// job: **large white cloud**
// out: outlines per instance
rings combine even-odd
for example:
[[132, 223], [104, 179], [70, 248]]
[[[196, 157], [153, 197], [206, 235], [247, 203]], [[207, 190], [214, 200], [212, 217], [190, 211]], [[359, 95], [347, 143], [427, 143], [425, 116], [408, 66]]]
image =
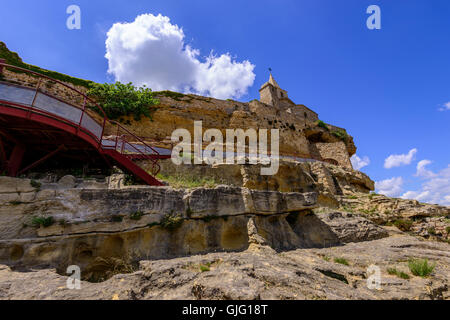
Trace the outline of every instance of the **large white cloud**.
[[370, 161], [369, 157], [365, 156], [362, 158], [361, 158], [356, 154], [352, 156], [350, 160], [351, 160], [352, 165], [355, 170], [359, 170], [366, 166], [370, 165]]
[[404, 165], [409, 165], [414, 159], [416, 154], [418, 150], [415, 148], [409, 151], [408, 154], [391, 155], [387, 158], [385, 160], [384, 166], [387, 170], [394, 167], [398, 167]]
[[238, 98], [247, 93], [247, 89], [254, 84], [255, 75], [253, 71], [255, 66], [248, 61], [238, 62], [233, 59], [229, 53], [218, 56], [211, 54], [201, 62], [199, 51], [186, 44], [183, 29], [171, 23], [169, 18], [161, 15], [144, 14], [138, 16], [133, 23], [115, 23], [107, 33], [106, 46], [106, 57], [109, 63], [108, 72], [114, 75], [115, 79], [122, 82], [132, 82], [136, 85], [145, 85], [155, 90], [168, 90], [212, 96], [220, 99], [231, 98]]
[[444, 205], [450, 206], [450, 163], [448, 167], [436, 173], [425, 168], [425, 166], [432, 162], [428, 160], [423, 160], [418, 163], [417, 167], [417, 171], [416, 175], [425, 179], [422, 185], [420, 190], [416, 191], [408, 191], [401, 196], [402, 198], [409, 199], [415, 199], [419, 201], [431, 203], [436, 203]]
[[395, 197], [400, 195], [402, 191], [403, 191], [402, 186], [404, 182], [402, 177], [393, 177], [393, 178], [375, 182], [376, 193], [383, 194], [390, 197]]

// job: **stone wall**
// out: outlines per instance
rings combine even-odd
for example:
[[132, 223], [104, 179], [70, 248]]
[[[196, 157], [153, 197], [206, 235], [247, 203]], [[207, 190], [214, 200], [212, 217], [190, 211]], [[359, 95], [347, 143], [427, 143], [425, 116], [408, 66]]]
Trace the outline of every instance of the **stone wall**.
[[317, 150], [320, 157], [322, 161], [333, 163], [332, 160], [336, 161], [335, 165], [336, 164], [348, 169], [352, 169], [353, 168], [351, 163], [345, 143], [341, 141], [338, 142], [328, 143], [315, 143], [314, 146]]
[[[57, 267], [74, 263], [87, 267], [97, 258], [119, 257], [129, 262], [145, 258], [160, 258], [216, 251], [243, 250], [250, 245], [252, 237], [249, 228], [259, 234], [275, 248], [288, 248], [300, 245], [300, 240], [293, 237], [294, 233], [286, 233], [289, 228], [285, 219], [290, 213], [305, 214], [317, 207], [317, 194], [313, 192], [306, 193], [251, 190], [246, 188], [221, 185], [212, 189], [198, 188], [187, 190], [176, 190], [169, 187], [127, 187], [120, 189], [109, 189], [106, 183], [77, 181], [67, 175], [58, 183], [37, 183], [27, 179], [0, 177], [0, 263], [19, 265], [52, 265]], [[36, 225], [36, 218], [51, 218], [53, 223], [44, 227]]]

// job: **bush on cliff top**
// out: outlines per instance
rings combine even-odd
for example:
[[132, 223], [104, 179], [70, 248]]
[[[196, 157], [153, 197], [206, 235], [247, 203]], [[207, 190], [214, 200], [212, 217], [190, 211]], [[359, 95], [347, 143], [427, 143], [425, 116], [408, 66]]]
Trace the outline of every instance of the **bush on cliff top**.
[[[113, 84], [104, 83], [106, 84], [92, 84], [88, 91], [88, 95], [98, 102], [102, 107], [109, 119], [117, 119], [123, 116], [127, 116], [132, 115], [136, 121], [140, 120], [142, 115], [151, 119], [151, 109], [160, 102], [153, 97], [153, 93], [151, 89], [144, 86], [137, 88], [131, 83], [125, 84], [117, 82]], [[100, 111], [98, 110], [93, 109], [98, 112]]]
[[336, 130], [332, 132], [332, 136], [333, 135], [339, 139], [345, 142], [348, 138], [348, 136], [346, 132], [341, 130]]
[[320, 119], [317, 123], [317, 126], [322, 128], [328, 131], [329, 131], [329, 129], [325, 122], [321, 120]]

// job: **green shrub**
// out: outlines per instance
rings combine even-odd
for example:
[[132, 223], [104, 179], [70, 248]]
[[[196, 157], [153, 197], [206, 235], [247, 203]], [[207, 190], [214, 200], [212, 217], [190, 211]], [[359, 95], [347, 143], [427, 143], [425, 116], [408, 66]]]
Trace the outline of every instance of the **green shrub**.
[[354, 195], [351, 195], [346, 198], [350, 199], [358, 199], [358, 197]]
[[413, 222], [409, 220], [406, 220], [400, 219], [393, 222], [394, 226], [395, 226], [402, 231], [406, 232], [411, 230], [411, 229]]
[[111, 217], [111, 222], [122, 222], [123, 220], [123, 216], [119, 215], [114, 215], [112, 216]]
[[172, 231], [180, 227], [183, 222], [184, 219], [179, 215], [175, 216], [168, 214], [166, 215], [165, 215], [161, 221], [160, 225], [164, 228]]
[[132, 220], [136, 220], [136, 221], [141, 219], [143, 215], [143, 213], [139, 211], [137, 211], [130, 214], [130, 219]]
[[205, 272], [210, 271], [210, 267], [211, 263], [208, 263], [204, 265], [203, 264], [199, 265], [199, 268], [201, 272]]
[[435, 268], [435, 264], [432, 265], [428, 263], [428, 259], [410, 259], [408, 262], [408, 266], [412, 274], [416, 276], [425, 277], [429, 276], [433, 271]]
[[348, 267], [349, 263], [345, 258], [336, 258], [335, 257], [334, 262], [337, 263], [345, 265], [347, 265]]
[[445, 229], [447, 234], [450, 234], [450, 226], [447, 226], [446, 229]]
[[40, 182], [33, 180], [31, 180], [30, 183], [31, 186], [37, 190], [35, 191], [39, 191], [41, 188], [42, 184]]
[[125, 186], [129, 186], [136, 185], [137, 183], [137, 181], [134, 175], [126, 174], [125, 173], [124, 180], [124, 184]]
[[32, 220], [32, 225], [36, 226], [34, 227], [39, 227], [41, 226], [45, 228], [50, 226], [54, 224], [55, 221], [53, 217], [49, 216], [51, 217], [34, 217]]
[[325, 129], [328, 131], [329, 131], [329, 129], [327, 125], [321, 120], [320, 119], [317, 123], [317, 126]]
[[344, 131], [340, 130], [336, 130], [332, 132], [332, 136], [333, 135], [339, 139], [345, 142], [347, 141], [348, 137], [347, 133]]
[[404, 272], [403, 271], [399, 271], [395, 268], [388, 268], [387, 270], [390, 275], [395, 275], [403, 279], [410, 279], [410, 276]]
[[[142, 115], [151, 119], [151, 114], [150, 110], [160, 102], [158, 100], [153, 98], [153, 92], [148, 88], [144, 87], [137, 88], [130, 83], [124, 84], [117, 82], [113, 84], [99, 84], [93, 83], [88, 91], [88, 95], [97, 101], [101, 105], [109, 119], [118, 119], [123, 116], [128, 116], [132, 115], [136, 121], [140, 120]], [[95, 111], [100, 112], [96, 107], [92, 107]]]

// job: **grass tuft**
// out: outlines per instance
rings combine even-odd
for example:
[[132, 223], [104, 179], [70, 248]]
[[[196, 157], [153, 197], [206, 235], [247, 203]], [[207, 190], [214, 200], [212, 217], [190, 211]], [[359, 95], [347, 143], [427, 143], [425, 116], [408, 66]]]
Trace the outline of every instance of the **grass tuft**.
[[411, 230], [411, 229], [413, 222], [409, 220], [400, 219], [393, 222], [394, 226], [395, 226], [402, 231], [406, 232]]
[[164, 228], [172, 231], [180, 227], [184, 220], [182, 216], [179, 215], [175, 216], [168, 214], [166, 215], [165, 215], [161, 221], [160, 225]]
[[406, 279], [410, 279], [410, 276], [404, 272], [402, 271], [400, 271], [395, 268], [388, 268], [387, 270], [388, 274], [393, 275], [395, 275], [399, 277], [399, 278]]
[[55, 223], [55, 222], [54, 218], [50, 216], [51, 217], [34, 217], [32, 220], [32, 225], [34, 225], [36, 227], [41, 227], [39, 226], [45, 227], [43, 228], [49, 227]]
[[427, 277], [432, 274], [435, 268], [435, 264], [432, 265], [428, 263], [428, 259], [410, 259], [408, 262], [408, 266], [410, 270], [413, 275], [423, 277], [423, 278]]
[[334, 262], [337, 263], [342, 264], [348, 266], [349, 266], [349, 262], [344, 258], [334, 258]]

